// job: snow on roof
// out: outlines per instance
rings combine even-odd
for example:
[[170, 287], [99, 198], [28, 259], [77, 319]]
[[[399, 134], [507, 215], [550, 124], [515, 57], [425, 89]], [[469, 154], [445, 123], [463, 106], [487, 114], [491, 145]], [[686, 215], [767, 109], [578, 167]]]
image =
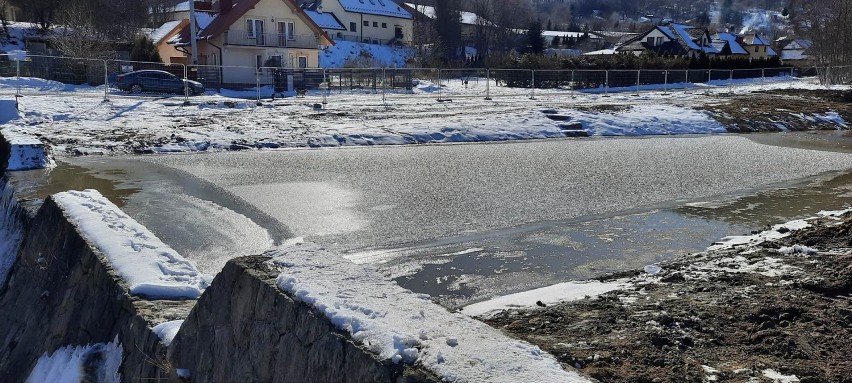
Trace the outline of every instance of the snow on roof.
[[214, 14], [205, 12], [195, 12], [197, 29], [201, 30], [205, 29], [216, 17]]
[[663, 26], [662, 26], [655, 27], [666, 35], [669, 39], [675, 40], [677, 39], [673, 31], [667, 27]]
[[693, 41], [692, 37], [688, 31], [694, 28], [688, 25], [676, 24], [671, 24], [671, 28], [679, 35], [679, 40], [681, 40], [686, 44], [689, 49], [700, 50], [702, 49]]
[[178, 26], [182, 22], [179, 20], [174, 21], [170, 21], [165, 23], [158, 28], [151, 32], [149, 35], [150, 40], [155, 44], [157, 44]]
[[782, 50], [781, 55], [781, 59], [785, 61], [806, 60], [810, 58], [806, 53], [805, 55], [803, 50]]
[[[554, 31], [542, 31], [542, 37], [553, 37], [557, 36], [562, 37], [568, 37], [579, 38], [583, 36], [587, 33], [590, 39], [600, 39], [600, 36], [593, 32], [576, 32]], [[523, 31], [526, 32], [526, 30]]]
[[352, 335], [354, 341], [390, 363], [419, 364], [445, 381], [491, 382], [590, 382], [575, 372], [565, 371], [554, 357], [523, 341], [508, 338], [498, 330], [460, 313], [451, 313], [431, 301], [428, 296], [406, 290], [377, 272], [352, 263], [313, 244], [303, 243], [279, 248], [271, 252], [270, 265], [281, 271], [276, 281], [279, 288], [323, 314], [338, 328]]
[[[425, 5], [416, 5], [412, 3], [404, 3], [408, 6], [423, 14], [428, 17], [432, 19], [436, 19], [434, 7]], [[460, 22], [467, 25], [478, 25], [477, 21], [480, 17], [475, 13], [465, 11], [461, 11], [460, 14], [461, 19]], [[490, 25], [492, 23], [488, 22], [486, 23]]]
[[360, 13], [409, 19], [412, 19], [412, 15], [392, 0], [338, 0], [345, 11], [355, 13]]
[[347, 30], [332, 13], [326, 12], [322, 13], [315, 11], [306, 9], [304, 11], [319, 27], [324, 29], [341, 30]]
[[729, 33], [717, 33], [715, 37], [718, 41], [726, 42], [729, 46], [732, 54], [748, 54], [745, 48], [742, 47], [737, 41], [737, 36], [733, 34]]
[[760, 37], [760, 36], [756, 34], [753, 34], [745, 36], [743, 40], [748, 44], [751, 45], [763, 45], [767, 46], [771, 45], [768, 41]]
[[211, 277], [200, 273], [194, 264], [166, 245], [147, 229], [126, 214], [95, 190], [72, 191], [55, 194], [51, 197], [63, 211], [66, 216], [78, 229], [83, 238], [103, 253], [118, 275], [122, 277], [129, 287], [131, 294], [148, 298], [169, 299], [197, 299], [208, 285]]
[[612, 55], [616, 53], [615, 49], [603, 49], [605, 50], [601, 50], [584, 53], [582, 55], [586, 56], [597, 55]]

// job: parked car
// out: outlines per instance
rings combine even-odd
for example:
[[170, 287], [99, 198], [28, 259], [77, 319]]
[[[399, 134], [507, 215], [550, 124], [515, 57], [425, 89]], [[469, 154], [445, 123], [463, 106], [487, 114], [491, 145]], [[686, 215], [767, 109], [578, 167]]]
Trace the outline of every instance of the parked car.
[[195, 95], [202, 94], [205, 90], [204, 85], [199, 82], [186, 79], [181, 79], [169, 72], [158, 70], [140, 70], [118, 75], [115, 80], [113, 86], [121, 90], [133, 93], [153, 92], [154, 93], [173, 93], [184, 94], [184, 85], [188, 86], [190, 94]]

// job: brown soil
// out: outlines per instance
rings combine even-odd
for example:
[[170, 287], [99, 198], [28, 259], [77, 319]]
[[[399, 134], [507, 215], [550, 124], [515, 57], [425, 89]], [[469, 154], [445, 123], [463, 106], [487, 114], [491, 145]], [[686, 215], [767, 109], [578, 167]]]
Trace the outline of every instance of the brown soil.
[[700, 108], [709, 112], [731, 132], [742, 133], [749, 132], [818, 130], [822, 129], [834, 130], [840, 127], [837, 123], [825, 118], [827, 113], [835, 112], [846, 121], [852, 121], [852, 95], [851, 91], [787, 89], [776, 89], [776, 90], [740, 95], [723, 95]]
[[[704, 382], [714, 376], [718, 381], [769, 382], [763, 372], [769, 369], [788, 375], [795, 375], [803, 382], [852, 382], [852, 251], [852, 215], [847, 214], [839, 227], [837, 219], [823, 219], [812, 228], [796, 232], [788, 238], [755, 246], [749, 251], [739, 248], [691, 255], [662, 265], [663, 271], [654, 277], [638, 272], [610, 276], [609, 280], [632, 275], [635, 286], [590, 299], [523, 311], [505, 311], [483, 320], [513, 336], [531, 342], [554, 355], [559, 361], [603, 382]], [[777, 248], [794, 244], [806, 245], [819, 250], [816, 254], [781, 254]], [[768, 256], [781, 262], [761, 269], [766, 273], [744, 272], [743, 267], [759, 266]], [[718, 267], [739, 268], [743, 272], [719, 271]], [[772, 270], [786, 270], [781, 275], [773, 276]], [[713, 367], [718, 372], [708, 372], [703, 366]], [[739, 256], [748, 260], [738, 262], [733, 258]]]

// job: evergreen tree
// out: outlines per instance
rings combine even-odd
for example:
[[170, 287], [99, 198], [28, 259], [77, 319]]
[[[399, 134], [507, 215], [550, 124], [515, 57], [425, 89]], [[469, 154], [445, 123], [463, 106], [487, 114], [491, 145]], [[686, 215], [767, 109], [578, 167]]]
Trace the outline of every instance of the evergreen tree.
[[544, 40], [542, 34], [542, 29], [540, 21], [536, 20], [530, 24], [527, 34], [527, 42], [528, 52], [535, 54], [541, 54], [544, 50]]
[[435, 14], [435, 26], [439, 41], [439, 49], [442, 51], [438, 52], [447, 62], [459, 58], [461, 45], [461, 34], [460, 13], [456, 5], [454, 0], [435, 0], [434, 10]]
[[148, 37], [144, 36], [140, 36], [134, 41], [130, 56], [130, 61], [156, 62], [161, 62], [162, 60], [156, 47]]

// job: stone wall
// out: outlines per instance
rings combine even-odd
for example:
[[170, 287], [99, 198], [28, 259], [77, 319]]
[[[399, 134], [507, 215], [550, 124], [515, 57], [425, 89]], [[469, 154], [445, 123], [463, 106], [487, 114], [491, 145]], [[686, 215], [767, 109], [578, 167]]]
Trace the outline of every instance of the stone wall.
[[327, 318], [313, 308], [286, 295], [276, 285], [277, 272], [266, 266], [269, 256], [253, 256], [231, 260], [213, 281], [183, 324], [170, 349], [168, 355], [173, 367], [188, 370], [195, 382], [218, 382], [222, 381], [259, 382], [410, 382], [440, 381], [432, 375], [404, 365], [385, 362], [354, 343], [349, 335], [335, 328]]

